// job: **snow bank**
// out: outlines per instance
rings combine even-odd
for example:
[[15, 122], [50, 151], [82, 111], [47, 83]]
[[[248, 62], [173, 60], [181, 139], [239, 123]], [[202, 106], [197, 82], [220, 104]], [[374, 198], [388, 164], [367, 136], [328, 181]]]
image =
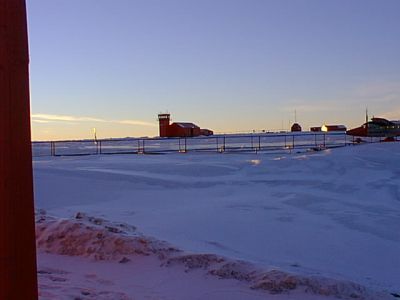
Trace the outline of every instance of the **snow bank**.
[[36, 239], [38, 248], [52, 254], [87, 257], [96, 260], [120, 260], [120, 262], [126, 261], [125, 256], [132, 255], [145, 255], [156, 254], [162, 258], [167, 256], [172, 252], [178, 252], [178, 250], [166, 244], [166, 243], [143, 237], [139, 234], [135, 234], [135, 227], [122, 223], [111, 223], [100, 218], [88, 217], [82, 213], [77, 213], [75, 220], [59, 219], [49, 217], [42, 213], [38, 217], [36, 223]]
[[[136, 228], [124, 223], [110, 222], [101, 218], [90, 217], [82, 213], [77, 213], [75, 219], [59, 219], [45, 215], [45, 211], [37, 212], [36, 220], [37, 228], [37, 244], [39, 251], [54, 254], [83, 257], [96, 261], [116, 261], [120, 263], [130, 263], [135, 256], [155, 256], [160, 262], [160, 267], [167, 268], [175, 267], [180, 268], [185, 272], [190, 272], [194, 270], [203, 270], [207, 275], [223, 279], [233, 279], [246, 284], [250, 289], [265, 291], [274, 294], [288, 293], [295, 291], [304, 293], [338, 297], [342, 299], [393, 299], [390, 295], [375, 292], [355, 283], [320, 277], [294, 274], [275, 269], [268, 270], [257, 268], [249, 263], [228, 259], [214, 254], [196, 254], [186, 253], [162, 241], [147, 237], [137, 232]], [[116, 293], [113, 297], [112, 292], [101, 293], [94, 291], [89, 291], [85, 299], [128, 299], [126, 295]], [[47, 276], [46, 280], [61, 285], [63, 280], [57, 280], [52, 271], [48, 273], [52, 276]], [[41, 293], [41, 299], [53, 299], [51, 292], [47, 290]]]

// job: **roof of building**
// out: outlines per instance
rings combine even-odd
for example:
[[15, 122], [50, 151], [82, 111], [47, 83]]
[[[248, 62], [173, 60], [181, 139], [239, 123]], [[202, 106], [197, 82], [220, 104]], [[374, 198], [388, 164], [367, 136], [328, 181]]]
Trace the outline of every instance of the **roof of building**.
[[386, 119], [382, 118], [373, 117], [369, 123], [371, 123], [371, 122], [381, 126], [388, 126], [399, 125], [400, 123], [400, 121], [398, 120], [390, 120], [390, 121]]
[[182, 122], [175, 122], [171, 124], [171, 125], [175, 124], [180, 127], [183, 128], [199, 128], [198, 126], [192, 123]]

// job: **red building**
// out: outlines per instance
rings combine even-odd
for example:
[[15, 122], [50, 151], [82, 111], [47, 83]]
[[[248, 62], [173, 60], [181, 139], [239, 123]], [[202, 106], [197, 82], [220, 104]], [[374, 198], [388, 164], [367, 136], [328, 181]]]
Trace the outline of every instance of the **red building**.
[[206, 129], [202, 129], [198, 126], [192, 123], [186, 122], [175, 122], [170, 125], [170, 114], [158, 114], [159, 126], [159, 133], [160, 137], [193, 137], [203, 135], [213, 135], [213, 131]]
[[301, 126], [297, 123], [294, 123], [291, 127], [291, 132], [301, 132], [302, 130]]
[[345, 131], [347, 130], [346, 126], [342, 125], [323, 125], [321, 128], [321, 130], [325, 132], [338, 131]]
[[322, 131], [321, 127], [311, 127], [310, 130], [312, 132], [321, 132]]

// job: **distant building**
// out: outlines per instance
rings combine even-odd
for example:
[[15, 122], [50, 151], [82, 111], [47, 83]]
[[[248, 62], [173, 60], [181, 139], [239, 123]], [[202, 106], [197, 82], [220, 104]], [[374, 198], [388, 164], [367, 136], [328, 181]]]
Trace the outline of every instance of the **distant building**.
[[159, 126], [159, 133], [160, 137], [194, 137], [202, 135], [207, 135], [205, 136], [213, 135], [213, 131], [208, 129], [202, 129], [198, 126], [192, 123], [186, 122], [175, 122], [170, 125], [170, 114], [158, 114]]
[[173, 137], [190, 137], [199, 136], [200, 134], [200, 127], [192, 123], [182, 122], [176, 122], [171, 124], [170, 123], [168, 130], [168, 136]]
[[312, 132], [320, 132], [321, 131], [321, 127], [311, 127], [310, 130]]
[[291, 127], [291, 132], [301, 132], [302, 130], [301, 126], [297, 123], [294, 123]]
[[160, 114], [158, 115], [159, 125], [159, 133], [160, 137], [167, 137], [168, 135], [168, 131], [170, 120], [170, 114]]
[[327, 132], [338, 131], [342, 132], [347, 130], [346, 126], [342, 125], [324, 125], [321, 127], [321, 131]]
[[213, 135], [213, 131], [208, 129], [200, 129], [200, 135], [207, 136]]

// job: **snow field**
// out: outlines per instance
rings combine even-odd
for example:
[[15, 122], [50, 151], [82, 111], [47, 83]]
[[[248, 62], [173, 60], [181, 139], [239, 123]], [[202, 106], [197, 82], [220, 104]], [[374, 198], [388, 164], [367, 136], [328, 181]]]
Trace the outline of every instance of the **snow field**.
[[192, 254], [201, 254], [209, 253], [236, 261], [241, 260], [265, 270], [275, 269], [285, 273], [298, 274], [307, 277], [330, 278], [339, 282], [354, 282], [369, 289], [391, 293], [399, 293], [400, 260], [398, 255], [400, 248], [400, 146], [397, 142], [343, 148], [312, 153], [287, 155], [251, 154], [177, 154], [150, 156], [125, 155], [82, 157], [37, 158], [34, 162], [36, 206], [47, 210], [49, 214], [70, 219], [78, 211], [100, 218], [122, 223], [135, 225], [142, 233], [158, 240], [165, 240], [176, 248]]

